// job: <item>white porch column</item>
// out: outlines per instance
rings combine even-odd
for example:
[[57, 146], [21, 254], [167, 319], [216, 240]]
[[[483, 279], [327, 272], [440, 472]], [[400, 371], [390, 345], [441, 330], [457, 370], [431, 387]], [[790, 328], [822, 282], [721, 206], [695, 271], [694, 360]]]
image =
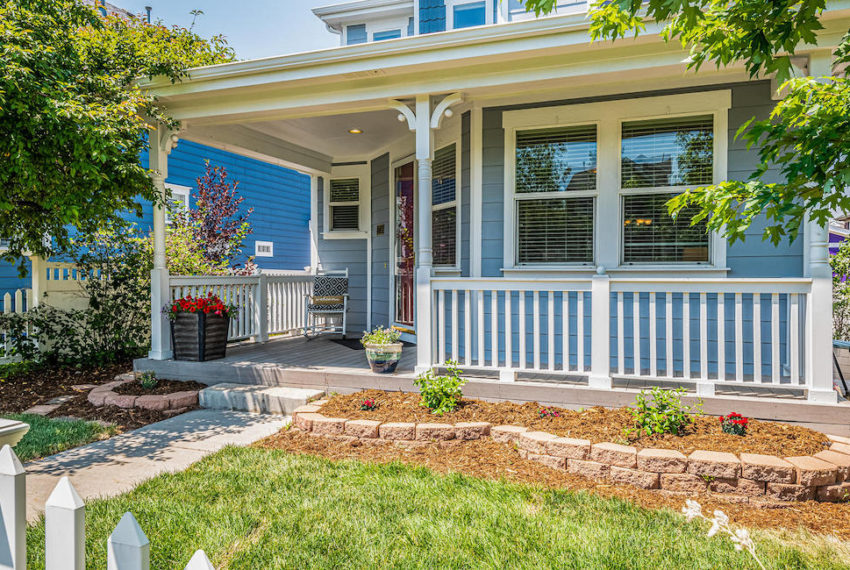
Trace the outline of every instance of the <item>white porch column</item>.
[[[806, 377], [809, 384], [808, 397], [809, 401], [825, 403], [836, 403], [839, 397], [833, 387], [833, 361], [832, 350], [833, 332], [832, 309], [832, 272], [829, 263], [828, 243], [829, 239], [828, 225], [809, 220], [808, 227], [808, 262], [807, 273], [812, 279], [812, 287], [808, 301], [806, 317]], [[821, 50], [809, 54], [809, 75], [815, 78], [832, 76], [833, 55], [830, 50]]]
[[162, 313], [162, 308], [170, 299], [169, 277], [166, 260], [166, 236], [164, 200], [166, 196], [165, 181], [168, 175], [168, 155], [176, 143], [176, 134], [159, 125], [156, 131], [152, 131], [150, 135], [149, 165], [152, 180], [162, 203], [153, 205], [153, 235], [154, 239], [153, 266], [151, 277], [151, 349], [148, 357], [155, 360], [165, 360], [172, 357], [170, 329], [169, 323]]
[[418, 168], [418, 213], [417, 222], [419, 229], [418, 249], [416, 262], [416, 318], [417, 340], [417, 357], [416, 372], [420, 373], [430, 368], [432, 363], [432, 333], [433, 327], [431, 293], [431, 284], [433, 257], [432, 246], [432, 174], [433, 142], [430, 124], [431, 114], [430, 94], [416, 96], [416, 156]]
[[806, 333], [806, 377], [809, 383], [808, 398], [811, 402], [837, 403], [838, 395], [833, 386], [833, 365], [832, 348], [833, 332], [832, 309], [832, 274], [828, 256], [828, 228], [812, 221], [809, 228], [809, 270], [812, 281], [812, 287], [807, 306]]

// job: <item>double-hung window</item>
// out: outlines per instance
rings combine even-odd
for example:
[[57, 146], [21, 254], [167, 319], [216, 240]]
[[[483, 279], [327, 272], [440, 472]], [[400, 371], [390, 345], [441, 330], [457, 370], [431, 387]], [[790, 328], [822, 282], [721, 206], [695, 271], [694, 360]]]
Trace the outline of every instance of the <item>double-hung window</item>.
[[622, 217], [622, 263], [629, 264], [662, 263], [710, 263], [710, 237], [704, 220], [695, 225], [691, 223], [699, 208], [684, 209], [675, 219], [668, 212], [667, 202], [674, 196], [687, 189], [712, 184], [714, 175], [714, 117], [710, 115], [623, 122], [621, 130], [621, 172], [620, 176]]
[[165, 183], [166, 189], [170, 194], [165, 210], [165, 218], [166, 224], [171, 224], [174, 215], [181, 213], [185, 213], [190, 207], [190, 197], [191, 187]]
[[360, 227], [360, 178], [346, 178], [344, 179], [334, 179], [330, 180], [329, 205], [329, 231], [358, 231]]
[[457, 266], [457, 256], [458, 218], [456, 144], [453, 143], [435, 152], [432, 168], [432, 233], [433, 263], [437, 266]]
[[597, 125], [581, 125], [552, 128], [516, 131], [515, 152], [515, 188], [514, 199], [515, 225], [517, 234], [515, 257], [516, 265], [569, 264], [591, 264], [594, 260], [594, 224], [597, 187]]

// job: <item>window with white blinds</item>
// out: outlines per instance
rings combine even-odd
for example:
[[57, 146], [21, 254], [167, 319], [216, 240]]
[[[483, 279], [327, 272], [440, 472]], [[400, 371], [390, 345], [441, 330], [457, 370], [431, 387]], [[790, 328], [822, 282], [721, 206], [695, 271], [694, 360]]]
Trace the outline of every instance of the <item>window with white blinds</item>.
[[685, 188], [713, 183], [714, 155], [714, 129], [713, 116], [708, 116], [628, 122], [622, 124], [621, 154], [622, 220], [623, 227], [622, 259], [625, 264], [659, 263], [706, 263], [710, 261], [709, 248], [710, 238], [705, 221], [691, 226], [692, 219], [700, 210], [693, 208], [684, 210], [674, 219], [670, 216], [667, 203], [677, 192], [671, 192], [671, 187]]
[[350, 178], [330, 180], [329, 213], [329, 227], [331, 231], [359, 231], [359, 219], [360, 215], [359, 196], [360, 191], [358, 178]]
[[705, 185], [713, 182], [713, 116], [709, 116], [629, 122], [625, 122], [622, 127], [621, 186], [625, 188], [644, 188]]
[[435, 152], [432, 168], [432, 237], [433, 259], [434, 265], [453, 266], [457, 265], [457, 175], [456, 144], [451, 144]]
[[597, 130], [595, 125], [564, 127], [518, 131], [516, 135], [515, 168], [515, 205], [517, 234], [516, 263], [521, 265], [556, 264], [586, 264], [594, 262], [594, 229], [597, 182]]

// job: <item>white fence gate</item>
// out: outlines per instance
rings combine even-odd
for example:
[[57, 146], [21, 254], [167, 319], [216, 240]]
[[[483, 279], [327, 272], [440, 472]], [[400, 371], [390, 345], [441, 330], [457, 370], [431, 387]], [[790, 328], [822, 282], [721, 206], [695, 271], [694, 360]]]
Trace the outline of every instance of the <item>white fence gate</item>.
[[[0, 312], [7, 314], [13, 313], [22, 314], [30, 310], [33, 306], [34, 299], [32, 289], [18, 289], [12, 294], [7, 292], [2, 299], [3, 303]], [[3, 329], [0, 325], [0, 363], [11, 360], [12, 358], [10, 353], [11, 345], [11, 339], [8, 331]]]
[[[85, 504], [67, 477], [62, 477], [45, 504], [45, 570], [85, 570]], [[26, 570], [26, 472], [9, 445], [5, 445], [0, 452], [0, 570]], [[150, 570], [150, 543], [132, 513], [126, 512], [107, 541], [107, 570]], [[189, 570], [214, 570], [213, 566], [204, 552], [198, 549], [185, 568]]]

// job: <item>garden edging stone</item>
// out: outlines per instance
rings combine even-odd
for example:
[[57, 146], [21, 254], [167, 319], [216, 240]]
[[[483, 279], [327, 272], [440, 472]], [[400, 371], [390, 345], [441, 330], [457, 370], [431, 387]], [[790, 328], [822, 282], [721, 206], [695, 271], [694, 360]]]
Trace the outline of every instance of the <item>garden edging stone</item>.
[[119, 386], [135, 382], [137, 377], [133, 374], [122, 374], [115, 377], [117, 380], [94, 387], [87, 395], [88, 402], [97, 407], [112, 405], [125, 409], [137, 408], [155, 411], [183, 411], [190, 407], [198, 405], [199, 392], [195, 390], [180, 391], [168, 394], [142, 395], [122, 395], [113, 390]]
[[732, 453], [697, 450], [686, 456], [677, 450], [648, 448], [640, 449], [611, 442], [592, 443], [588, 440], [564, 437], [515, 425], [492, 425], [487, 422], [460, 422], [456, 424], [421, 422], [383, 422], [376, 420], [333, 418], [319, 414], [326, 399], [297, 408], [293, 414], [293, 427], [318, 437], [375, 444], [398, 444], [406, 446], [451, 445], [451, 439], [465, 440], [489, 437], [496, 442], [513, 446], [521, 458], [535, 461], [549, 467], [593, 479], [666, 493], [693, 495], [709, 492], [730, 502], [750, 502], [754, 504], [767, 504], [771, 501], [806, 501], [841, 502], [850, 497], [850, 446], [842, 439], [830, 437], [832, 447], [813, 456], [788, 457], [743, 453], [739, 457]]

